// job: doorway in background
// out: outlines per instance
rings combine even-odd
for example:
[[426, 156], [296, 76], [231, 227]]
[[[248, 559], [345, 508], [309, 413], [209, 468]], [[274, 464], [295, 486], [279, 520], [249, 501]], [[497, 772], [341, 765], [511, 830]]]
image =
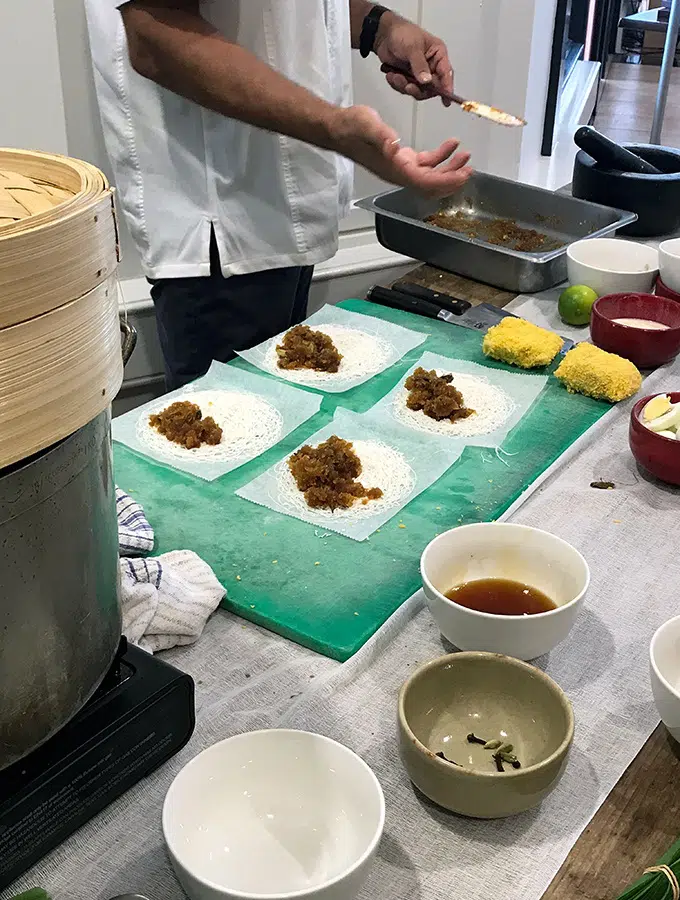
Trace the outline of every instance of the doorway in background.
[[[608, 10], [603, 8], [603, 17], [595, 31], [594, 45], [605, 68], [594, 123], [597, 128], [619, 143], [648, 143], [650, 139], [665, 32], [631, 28], [619, 29], [621, 17], [638, 14], [644, 17], [664, 20], [663, 0], [607, 0]], [[672, 72], [661, 143], [680, 148], [680, 72], [676, 65]]]

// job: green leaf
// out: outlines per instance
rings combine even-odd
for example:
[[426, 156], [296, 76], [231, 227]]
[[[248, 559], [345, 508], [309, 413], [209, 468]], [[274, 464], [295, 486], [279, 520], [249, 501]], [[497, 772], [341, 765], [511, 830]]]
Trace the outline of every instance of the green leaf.
[[10, 899], [13, 900], [51, 900], [48, 894], [43, 888], [32, 888]]

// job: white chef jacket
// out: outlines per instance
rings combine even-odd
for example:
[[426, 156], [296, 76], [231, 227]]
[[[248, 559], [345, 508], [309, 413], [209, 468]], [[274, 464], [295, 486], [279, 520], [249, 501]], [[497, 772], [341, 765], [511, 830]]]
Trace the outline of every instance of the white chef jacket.
[[[235, 275], [288, 266], [312, 265], [333, 256], [337, 248], [339, 218], [348, 210], [352, 187], [352, 168], [347, 160], [285, 136], [276, 135], [208, 111], [138, 75], [130, 65], [120, 8], [126, 0], [85, 0], [97, 93], [106, 143], [121, 206], [149, 278], [199, 277], [210, 273], [209, 249], [211, 224], [215, 232], [223, 274]], [[293, 81], [336, 105], [351, 103], [351, 80], [349, 0], [201, 0], [201, 14], [231, 41], [241, 45]]]

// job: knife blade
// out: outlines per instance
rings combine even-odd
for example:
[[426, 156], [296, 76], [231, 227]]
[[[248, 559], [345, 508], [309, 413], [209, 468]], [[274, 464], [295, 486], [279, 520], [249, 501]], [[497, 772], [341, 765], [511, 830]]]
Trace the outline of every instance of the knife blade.
[[[494, 306], [490, 304], [483, 303], [472, 307], [461, 315], [452, 315], [445, 310], [441, 310], [437, 317], [454, 325], [479, 331], [484, 334], [493, 326], [498, 324], [503, 319], [509, 316], [519, 318], [511, 312]], [[563, 345], [559, 355], [564, 355], [575, 346], [575, 342], [568, 338], [562, 337]]]
[[[485, 303], [474, 306], [470, 305], [461, 313], [454, 313], [422, 297], [413, 296], [392, 288], [385, 288], [381, 286], [375, 286], [367, 292], [366, 299], [371, 302], [440, 320], [485, 334], [489, 328], [497, 324], [504, 318], [509, 316], [516, 317], [513, 313]], [[575, 346], [575, 341], [563, 337], [563, 345], [559, 355], [563, 355]]]

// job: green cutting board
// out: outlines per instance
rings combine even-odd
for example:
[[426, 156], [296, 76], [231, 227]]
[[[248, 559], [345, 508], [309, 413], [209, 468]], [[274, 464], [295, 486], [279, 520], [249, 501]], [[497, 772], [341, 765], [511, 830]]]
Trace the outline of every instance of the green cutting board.
[[[494, 366], [482, 353], [480, 333], [357, 300], [348, 300], [340, 305], [346, 309], [384, 319], [428, 335], [428, 340], [386, 371], [347, 393], [325, 395], [320, 412], [260, 458], [210, 483], [163, 466], [116, 443], [114, 453], [117, 484], [141, 503], [156, 533], [156, 553], [189, 548], [209, 563], [228, 592], [224, 608], [341, 662], [352, 656], [420, 585], [419, 558], [426, 544], [437, 534], [458, 524], [495, 520], [550, 465], [610, 408], [607, 404], [569, 393], [552, 377], [542, 395], [503, 443], [503, 454], [484, 448], [468, 448], [448, 472], [367, 540], [359, 542], [269, 510], [235, 496], [234, 491], [261, 473], [330, 421], [337, 406], [364, 413], [386, 394], [425, 350]], [[248, 363], [237, 359], [232, 365], [253, 370]], [[423, 436], [423, 452], [427, 453], [427, 437]]]

